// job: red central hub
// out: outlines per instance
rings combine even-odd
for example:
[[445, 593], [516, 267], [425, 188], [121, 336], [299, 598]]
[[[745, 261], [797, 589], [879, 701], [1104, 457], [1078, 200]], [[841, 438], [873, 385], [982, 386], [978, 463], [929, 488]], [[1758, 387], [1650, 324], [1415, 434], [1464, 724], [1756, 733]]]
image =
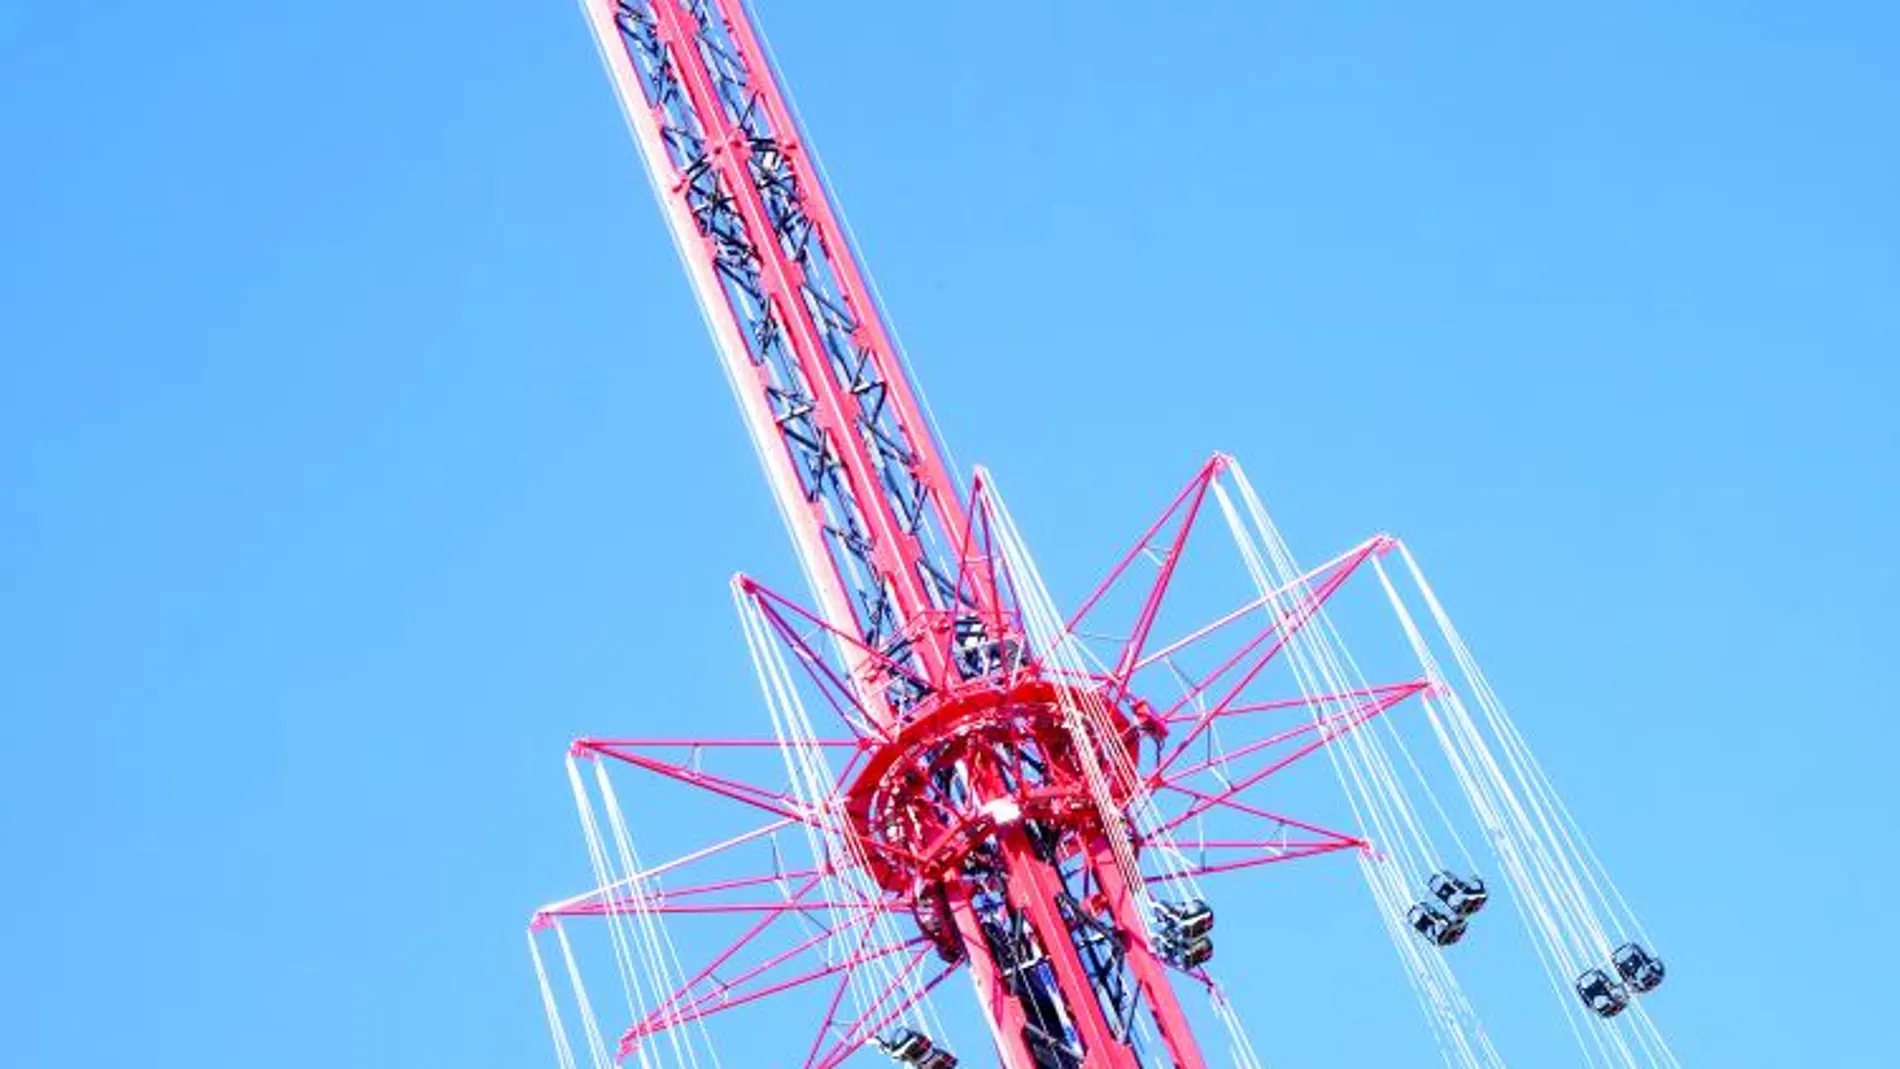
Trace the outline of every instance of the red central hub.
[[1113, 700], [1101, 689], [1052, 681], [1029, 667], [1014, 678], [989, 676], [925, 698], [870, 758], [845, 795], [848, 818], [872, 875], [886, 890], [909, 899], [920, 928], [947, 961], [967, 961], [997, 1035], [1005, 1069], [1137, 1069], [1148, 1065], [1130, 1044], [1129, 1026], [1134, 1014], [1151, 1013], [1174, 1053], [1174, 1065], [1198, 1069], [1202, 1064], [1159, 961], [1141, 933], [1139, 877], [1118, 861], [1103, 810], [1121, 811], [1137, 787], [1142, 738], [1162, 736], [1159, 720], [1138, 700]]
[[[1002, 827], [1025, 822], [1051, 843], [1091, 839], [1101, 820], [1071, 727], [1072, 718], [1087, 734], [1100, 762], [1135, 767], [1143, 732], [1154, 733], [1152, 722], [1142, 723], [1142, 706], [1131, 712], [1089, 693], [1037, 678], [1027, 678], [1004, 688], [987, 681], [922, 702], [890, 741], [878, 747], [847, 793], [847, 810], [876, 880], [887, 889], [901, 893], [954, 877], [972, 850], [992, 839]], [[1112, 803], [1124, 805], [1129, 792], [1127, 778], [1107, 774]], [[1104, 717], [1066, 711], [1102, 709]], [[1056, 828], [1081, 835], [1055, 835]]]

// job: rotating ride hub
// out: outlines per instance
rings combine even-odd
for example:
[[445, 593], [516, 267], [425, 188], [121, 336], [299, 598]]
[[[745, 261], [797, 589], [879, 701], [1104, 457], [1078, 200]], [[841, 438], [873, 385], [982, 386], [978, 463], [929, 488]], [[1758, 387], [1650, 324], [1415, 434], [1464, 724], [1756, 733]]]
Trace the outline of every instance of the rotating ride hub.
[[[1113, 806], [1127, 803], [1126, 780], [1106, 770], [1111, 760], [1133, 768], [1143, 734], [1160, 737], [1159, 727], [1122, 707], [1106, 707], [1109, 730], [1105, 734], [1088, 715], [1066, 711], [1105, 706], [1100, 699], [1034, 677], [1007, 686], [978, 682], [952, 693], [921, 699], [890, 742], [878, 746], [846, 795], [849, 820], [878, 883], [899, 894], [960, 878], [989, 864], [1002, 841], [1020, 839], [1029, 852], [1050, 861], [1072, 855], [1103, 836], [1102, 822], [1087, 763], [1094, 763]], [[1079, 754], [1070, 719], [1080, 722], [1094, 752], [1092, 761]]]
[[[889, 740], [876, 747], [845, 795], [848, 823], [876, 882], [909, 901], [918, 926], [945, 962], [968, 963], [1001, 1033], [1005, 1064], [1014, 1069], [1078, 1069], [1083, 1066], [1146, 1066], [1135, 1040], [1137, 1021], [1151, 1015], [1161, 1033], [1185, 1050], [1192, 1041], [1163, 969], [1195, 970], [1212, 957], [1212, 913], [1204, 903], [1155, 904], [1152, 941], [1142, 934], [1138, 901], [1124, 867], [1141, 844], [1131, 841], [1120, 855], [1110, 839], [1125, 832], [1103, 816], [1126, 808], [1143, 738], [1162, 739], [1161, 723], [1142, 703], [1069, 687], [1027, 669], [968, 679], [951, 691], [919, 696]], [[878, 1045], [903, 1065], [926, 1054], [911, 1037], [893, 1036]]]
[[[911, 1069], [954, 1069], [958, 1061], [927, 1000], [936, 985], [967, 969], [1003, 1069], [1207, 1069], [1171, 982], [1177, 972], [1207, 993], [1233, 1050], [1253, 1059], [1239, 1017], [1209, 975], [1215, 914], [1199, 897], [1198, 877], [1351, 849], [1393, 926], [1404, 959], [1458, 944], [1491, 896], [1482, 878], [1446, 871], [1397, 768], [1429, 786], [1398, 733], [1357, 733], [1401, 702], [1423, 703], [1464, 794], [1487, 813], [1498, 856], [1541, 858], [1537, 882], [1505, 869], [1502, 886], [1540, 918], [1554, 987], [1608, 1018], [1663, 981], [1662, 961], [1631, 942], [1575, 830], [1402, 543], [1380, 534], [1313, 570], [1301, 572], [1236, 461], [1213, 455], [1072, 614], [1060, 614], [985, 470], [962, 483], [947, 460], [745, 0], [585, 0], [582, 5], [811, 591], [809, 608], [740, 575], [732, 588], [773, 723], [774, 739], [581, 739], [567, 770], [588, 841], [594, 888], [537, 910], [529, 931], [546, 1009], [565, 1065], [574, 1054], [537, 940], [546, 931], [598, 1056], [601, 1037], [562, 918], [605, 917], [632, 1020], [619, 1040], [623, 1060], [662, 1032], [676, 1060], [697, 1065], [707, 1018], [785, 991], [830, 988], [802, 1069], [837, 1069], [868, 1046]], [[603, 758], [771, 818], [664, 861], [642, 863], [607, 773]], [[1387, 814], [1410, 838], [1386, 845], [1265, 810], [1239, 796], [1320, 751], [1332, 755], [1355, 812]], [[1363, 564], [1376, 575], [1418, 661], [1418, 678], [1364, 680], [1326, 618], [1324, 606]], [[1171, 594], [1198, 518], [1219, 514], [1245, 562], [1250, 589], [1240, 609], [1179, 633]], [[1411, 969], [1443, 1049], [1491, 1053], [1449, 969]], [[1428, 641], [1377, 559], [1395, 550], [1436, 628]], [[778, 749], [789, 785], [746, 783], [747, 755]], [[670, 916], [709, 926], [689, 967], [664, 926]], [[801, 694], [832, 704], [850, 737], [820, 737]], [[1478, 717], [1434, 669], [1433, 641], [1453, 654]], [[814, 856], [781, 853], [779, 835], [803, 834]], [[1258, 736], [1230, 749], [1217, 736], [1226, 724]], [[1242, 830], [1208, 839], [1205, 813]], [[923, 939], [886, 923], [910, 912]], [[1253, 714], [1309, 712], [1297, 726]], [[1618, 949], [1572, 961], [1570, 946]], [[1169, 695], [1159, 712], [1129, 695]], [[1242, 755], [1259, 766], [1229, 774]]]

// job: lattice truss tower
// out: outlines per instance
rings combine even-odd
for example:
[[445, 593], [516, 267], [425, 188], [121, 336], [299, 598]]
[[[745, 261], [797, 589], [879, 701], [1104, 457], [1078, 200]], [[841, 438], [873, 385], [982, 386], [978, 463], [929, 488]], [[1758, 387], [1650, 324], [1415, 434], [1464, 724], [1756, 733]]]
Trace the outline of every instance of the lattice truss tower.
[[[582, 738], [567, 764], [593, 874], [590, 889], [535, 911], [528, 934], [559, 1065], [716, 1066], [736, 1035], [749, 1063], [828, 1069], [862, 1053], [922, 1069], [944, 1069], [989, 1051], [1007, 1069], [1146, 1069], [1260, 1062], [1214, 960], [1216, 900], [1226, 927], [1244, 923], [1260, 889], [1231, 894], [1221, 883], [1323, 857], [1358, 868], [1446, 1064], [1463, 1069], [1505, 1064], [1448, 963], [1495, 888], [1514, 905], [1585, 1066], [1675, 1066], [1640, 998], [1660, 982], [1663, 967], [1403, 544], [1380, 534], [1309, 570], [1296, 562], [1236, 460], [1208, 459], [1074, 606], [1059, 610], [988, 472], [962, 480], [949, 464], [744, 0], [582, 0], [584, 9], [804, 572], [808, 604], [743, 575], [731, 587], [773, 732], [753, 738]], [[763, 1042], [742, 1018], [768, 999], [784, 1003]], [[946, 1000], [945, 980], [965, 973], [974, 1000]]]

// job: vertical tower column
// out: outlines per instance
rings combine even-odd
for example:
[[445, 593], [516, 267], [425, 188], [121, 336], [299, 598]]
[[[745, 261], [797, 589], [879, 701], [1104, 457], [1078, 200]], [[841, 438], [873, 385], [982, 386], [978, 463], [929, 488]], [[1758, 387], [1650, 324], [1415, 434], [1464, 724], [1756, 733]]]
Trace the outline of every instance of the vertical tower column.
[[965, 573], [988, 565], [960, 559], [955, 542], [965, 526], [964, 509], [837, 215], [801, 142], [789, 107], [739, 0], [587, 0], [589, 15], [735, 388], [826, 618], [842, 633], [860, 636], [869, 653], [854, 658], [872, 705], [897, 720], [920, 695], [952, 686], [963, 674], [951, 648], [958, 621], [980, 621], [993, 633], [1001, 622], [988, 583]]
[[1052, 968], [1072, 1025], [1083, 1048], [1084, 1059], [1080, 1064], [1090, 1069], [1141, 1069], [1127, 1043], [1115, 1035], [1077, 950], [1074, 931], [1057, 902], [1062, 885], [1046, 863], [1034, 855], [1020, 826], [1003, 829], [998, 851], [1007, 866], [1005, 878], [1013, 904], [1028, 918]]
[[[651, 4], [653, 31], [698, 120], [706, 154], [697, 165], [718, 174], [717, 193], [754, 240], [748, 253], [763, 283], [767, 319], [790, 348], [821, 426], [822, 460], [834, 469], [841, 484], [830, 524], [849, 523], [845, 537], [870, 573], [856, 581], [868, 585], [873, 598], [887, 598], [901, 621], [919, 616], [933, 606], [916, 564], [926, 557], [916, 530], [908, 528], [884, 500], [877, 477], [883, 466], [874, 460], [863, 430], [867, 415], [862, 391], [833, 362], [851, 359], [828, 345], [807, 268], [809, 258], [786, 246], [801, 230], [811, 240], [809, 216], [803, 214], [802, 176], [792, 171], [777, 192], [798, 197], [775, 212], [765, 199], [779, 169], [790, 171], [784, 131], [763, 131], [756, 111], [769, 94], [740, 56], [721, 48], [716, 37], [729, 25], [722, 10], [705, 2], [682, 4], [659, 0]], [[933, 679], [943, 674], [934, 647], [926, 644], [919, 650]], [[716, 74], [719, 59], [727, 61], [726, 78]]]
[[[1019, 701], [1013, 688], [1037, 674], [1024, 636], [1011, 630], [989, 562], [961, 546], [970, 524], [897, 352], [742, 0], [584, 0], [589, 19], [822, 614], [839, 635], [857, 694], [887, 748], [910, 727], [980, 691], [992, 712]], [[1008, 774], [972, 749], [970, 764], [951, 771], [959, 798], [933, 797], [927, 776], [914, 786], [933, 814], [972, 804], [998, 808], [951, 870], [911, 876], [940, 884], [1006, 1069], [1160, 1069], [1202, 1069], [1160, 965], [1144, 945], [1136, 896], [1107, 878], [1089, 846], [1091, 815], [1080, 806], [1040, 813], [1033, 831], [1022, 816], [1034, 792], [1018, 767]], [[1063, 745], [1045, 717], [1038, 736], [986, 741], [999, 753], [1026, 746], [1050, 769]], [[1131, 1032], [1137, 998], [1154, 1014], [1166, 1051], [1141, 1046]], [[938, 746], [899, 756], [934, 775], [944, 745], [966, 745], [947, 735]], [[1069, 885], [1091, 871], [1105, 892], [1082, 902]], [[1005, 645], [1029, 659], [992, 655]]]
[[1116, 918], [1115, 926], [1124, 939], [1128, 963], [1165, 1043], [1179, 1069], [1202, 1069], [1205, 1063], [1162, 963], [1141, 933], [1143, 929], [1138, 913], [1139, 901], [1127, 883], [1107, 841], [1096, 835], [1089, 844], [1089, 866], [1104, 896], [1106, 909]]
[[1006, 977], [1002, 975], [987, 945], [987, 936], [977, 915], [968, 884], [962, 881], [952, 881], [946, 889], [953, 919], [960, 939], [968, 954], [968, 961], [981, 1010], [991, 1029], [1003, 1069], [1040, 1069], [1024, 1038], [1027, 1018]]

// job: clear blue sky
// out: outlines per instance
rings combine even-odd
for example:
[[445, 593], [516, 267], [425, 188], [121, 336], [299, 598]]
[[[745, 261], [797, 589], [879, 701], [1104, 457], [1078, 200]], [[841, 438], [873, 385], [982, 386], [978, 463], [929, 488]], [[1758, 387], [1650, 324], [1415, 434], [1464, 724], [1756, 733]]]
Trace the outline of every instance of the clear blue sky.
[[[1890, 1066], [1896, 939], [1895, 634], [1900, 306], [1900, 18], [1881, 2], [1524, 5], [1363, 3], [1023, 4], [953, 13], [942, 5], [759, 0], [773, 40], [959, 458], [996, 467], [1059, 592], [1073, 595], [1119, 539], [1211, 448], [1240, 453], [1309, 559], [1380, 527], [1408, 535], [1676, 968], [1656, 1011], [1691, 1067]], [[566, 3], [0, 4], [0, 898], [9, 927], [0, 1009], [9, 1066], [551, 1065], [519, 934], [525, 913], [584, 874], [558, 761], [570, 736], [701, 723], [763, 726], [723, 583], [734, 569], [795, 577], [723, 381], [577, 13]], [[1251, 1014], [1272, 1065], [1426, 1064], [1416, 1015], [1342, 1034], [1320, 999], [1291, 1020]], [[1362, 895], [1345, 865], [1298, 871], [1362, 914]], [[1286, 983], [1323, 947], [1293, 941], [1272, 970]], [[1389, 982], [1397, 967], [1379, 950], [1362, 967]]]

